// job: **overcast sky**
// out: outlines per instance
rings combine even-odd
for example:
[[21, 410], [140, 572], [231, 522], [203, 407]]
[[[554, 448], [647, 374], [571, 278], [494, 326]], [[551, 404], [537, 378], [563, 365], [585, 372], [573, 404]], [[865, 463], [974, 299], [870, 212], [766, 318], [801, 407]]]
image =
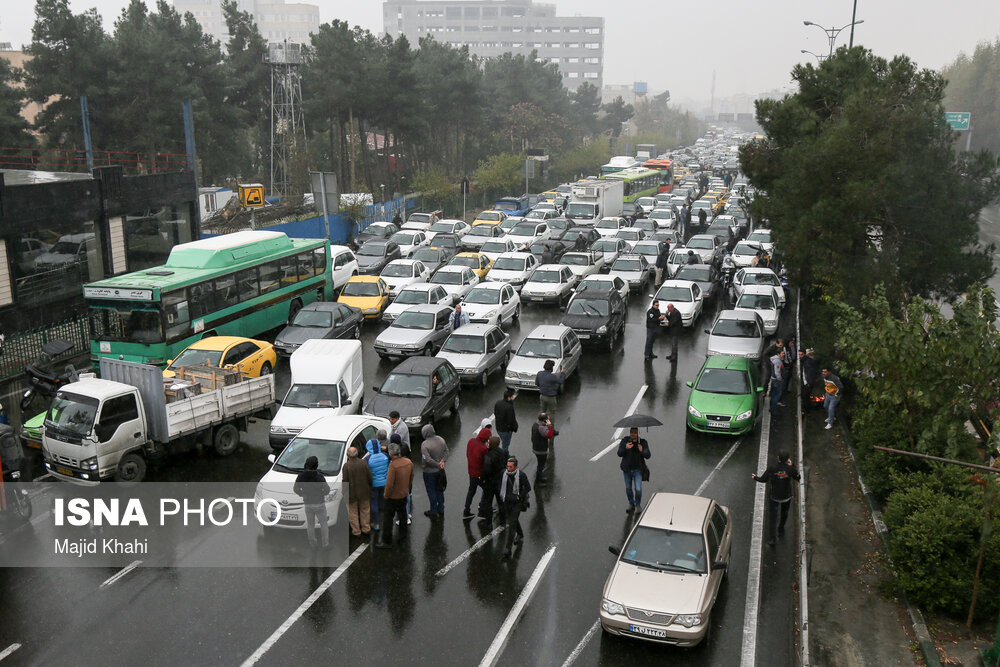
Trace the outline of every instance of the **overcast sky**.
[[[791, 65], [813, 59], [800, 53], [801, 48], [825, 55], [829, 48], [827, 37], [818, 27], [802, 25], [806, 19], [827, 27], [840, 27], [851, 22], [851, 0], [716, 0], [708, 4], [667, 0], [550, 0], [559, 15], [605, 16], [606, 26], [604, 83], [627, 84], [643, 79], [655, 90], [670, 89], [673, 99], [709, 100], [713, 70], [716, 74], [716, 98], [742, 93], [753, 94], [789, 85]], [[921, 66], [938, 70], [962, 52], [971, 53], [978, 42], [995, 40], [1000, 32], [1000, 3], [996, 0], [858, 0], [858, 19], [865, 22], [856, 28], [855, 41], [886, 57], [906, 53]], [[378, 0], [310, 0], [320, 7], [321, 22], [342, 19], [378, 33], [382, 30], [382, 3]], [[33, 0], [0, 0], [0, 42], [12, 42], [16, 48], [28, 42], [34, 17]], [[128, 0], [69, 0], [75, 13], [96, 6], [108, 30]], [[841, 33], [837, 44], [847, 44], [850, 28]], [[145, 0], [148, 6], [155, 6], [155, 0]]]

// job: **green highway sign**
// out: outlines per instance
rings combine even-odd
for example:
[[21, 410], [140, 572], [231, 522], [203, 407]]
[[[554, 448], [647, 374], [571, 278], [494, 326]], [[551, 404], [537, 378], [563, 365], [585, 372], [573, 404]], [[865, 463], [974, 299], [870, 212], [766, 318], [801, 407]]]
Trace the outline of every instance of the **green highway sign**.
[[966, 131], [970, 129], [971, 117], [971, 112], [946, 112], [945, 114], [946, 120], [954, 131]]

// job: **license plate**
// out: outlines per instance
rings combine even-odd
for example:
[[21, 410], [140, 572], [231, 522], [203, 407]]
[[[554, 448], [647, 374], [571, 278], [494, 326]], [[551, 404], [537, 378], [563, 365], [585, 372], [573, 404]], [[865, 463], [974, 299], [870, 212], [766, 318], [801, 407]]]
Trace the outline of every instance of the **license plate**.
[[66, 468], [61, 467], [57, 467], [56, 470], [57, 473], [67, 476], [73, 476], [73, 472], [70, 470]]
[[720, 422], [708, 421], [707, 424], [709, 427], [716, 428], [722, 428], [726, 429], [730, 428], [730, 423], [726, 422]]
[[293, 513], [281, 513], [281, 521], [288, 521], [292, 522], [301, 521], [301, 518], [297, 515]]
[[543, 297], [530, 297], [531, 302], [532, 301], [539, 302], [543, 301]]
[[633, 625], [629, 625], [630, 632], [647, 636], [658, 638], [666, 638], [667, 635], [666, 630]]
[[582, 333], [578, 333], [577, 336], [580, 339], [588, 339], [590, 338], [590, 334]]

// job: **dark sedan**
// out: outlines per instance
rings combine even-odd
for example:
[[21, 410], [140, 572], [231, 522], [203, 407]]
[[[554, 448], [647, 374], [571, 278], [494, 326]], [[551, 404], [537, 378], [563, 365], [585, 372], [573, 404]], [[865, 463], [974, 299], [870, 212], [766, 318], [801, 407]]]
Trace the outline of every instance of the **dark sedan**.
[[459, 376], [453, 365], [449, 361], [436, 357], [416, 356], [404, 360], [391, 371], [381, 386], [373, 387], [375, 394], [364, 408], [364, 414], [385, 417], [395, 410], [411, 430], [419, 430], [424, 424], [431, 424], [449, 414], [457, 417], [459, 405]]
[[430, 242], [430, 247], [440, 249], [449, 254], [449, 260], [457, 254], [463, 251], [463, 243], [461, 238], [457, 235], [445, 233], [437, 233]]
[[[549, 263], [558, 263], [560, 258], [568, 250], [563, 244], [558, 241], [546, 240], [535, 242], [529, 246], [528, 251], [538, 260], [540, 264]], [[547, 248], [551, 256], [546, 258], [546, 261], [542, 261], [542, 256]]]
[[702, 292], [703, 298], [706, 302], [714, 299], [721, 291], [721, 273], [715, 265], [701, 264], [685, 265], [680, 267], [672, 279], [677, 280], [691, 281], [697, 283]]
[[594, 287], [578, 291], [571, 299], [561, 320], [561, 324], [572, 329], [583, 342], [601, 342], [607, 345], [609, 350], [613, 349], [618, 339], [624, 338], [625, 328], [626, 304], [616, 289], [604, 287]]
[[289, 356], [305, 342], [311, 339], [325, 339], [356, 338], [360, 336], [361, 325], [364, 319], [360, 310], [351, 306], [335, 302], [316, 302], [300, 309], [275, 339], [274, 347], [280, 355]]
[[431, 274], [435, 272], [441, 267], [448, 263], [455, 253], [443, 249], [426, 247], [428, 248], [422, 248], [414, 252], [412, 259], [420, 261], [425, 267], [429, 269]]
[[401, 249], [396, 242], [384, 240], [370, 240], [362, 245], [358, 250], [356, 256], [361, 274], [372, 275], [378, 274], [389, 262], [402, 257]]

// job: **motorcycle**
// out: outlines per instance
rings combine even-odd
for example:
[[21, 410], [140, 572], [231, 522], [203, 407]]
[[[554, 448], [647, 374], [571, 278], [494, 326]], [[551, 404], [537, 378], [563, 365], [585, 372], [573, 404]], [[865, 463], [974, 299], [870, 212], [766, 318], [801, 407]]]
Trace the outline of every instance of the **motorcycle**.
[[22, 474], [25, 467], [25, 457], [12, 427], [8, 425], [0, 425], [0, 515], [11, 513], [24, 522], [32, 516], [32, 503]]
[[60, 339], [56, 339], [43, 344], [41, 353], [35, 361], [27, 365], [25, 372], [28, 377], [30, 386], [24, 393], [20, 403], [22, 411], [27, 411], [34, 397], [40, 395], [51, 400], [62, 386], [77, 380], [77, 372], [71, 364], [67, 364], [61, 373], [57, 372], [56, 367], [59, 363], [59, 357], [73, 349], [73, 343]]
[[731, 292], [733, 285], [733, 280], [736, 268], [735, 263], [730, 255], [727, 253], [722, 262], [723, 278], [723, 293], [728, 298]]

